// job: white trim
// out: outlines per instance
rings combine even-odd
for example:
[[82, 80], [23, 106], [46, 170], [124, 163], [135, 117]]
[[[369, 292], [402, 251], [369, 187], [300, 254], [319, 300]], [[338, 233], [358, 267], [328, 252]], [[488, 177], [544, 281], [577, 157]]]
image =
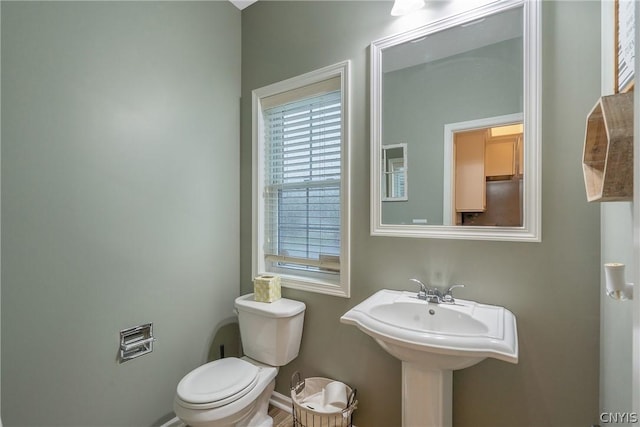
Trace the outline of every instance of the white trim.
[[[370, 48], [371, 62], [370, 69], [371, 91], [371, 207], [371, 235], [404, 237], [537, 242], [541, 241], [541, 114], [540, 109], [541, 77], [540, 0], [506, 0], [488, 4], [462, 13], [445, 18], [406, 32], [381, 39], [372, 43]], [[381, 82], [382, 51], [387, 48], [432, 34], [439, 31], [517, 7], [524, 7], [524, 27], [523, 36], [525, 45], [524, 54], [524, 98], [525, 146], [531, 146], [527, 153], [524, 168], [529, 176], [524, 185], [525, 206], [523, 227], [486, 227], [382, 224], [381, 188], [379, 184], [381, 175], [380, 149], [382, 140], [381, 105]]]
[[183, 422], [176, 416], [177, 417], [175, 417], [160, 425], [160, 427], [189, 427]]
[[322, 95], [340, 90], [340, 77], [336, 76], [325, 80], [323, 80], [301, 87], [261, 98], [262, 108], [266, 110], [272, 108], [293, 102], [303, 99]]
[[290, 414], [292, 413], [292, 400], [291, 398], [276, 391], [274, 391], [269, 401], [271, 405], [286, 412]]
[[342, 104], [342, 159], [341, 188], [341, 253], [339, 283], [299, 276], [281, 275], [281, 286], [302, 290], [350, 298], [350, 220], [351, 216], [350, 203], [350, 167], [351, 149], [350, 145], [351, 89], [351, 62], [347, 60], [302, 75], [269, 85], [252, 91], [252, 144], [253, 148], [252, 165], [252, 198], [253, 202], [252, 215], [252, 278], [265, 272], [265, 263], [263, 254], [264, 236], [261, 210], [263, 205], [261, 190], [264, 186], [264, 153], [259, 148], [263, 125], [261, 99], [339, 76], [341, 82]]
[[[455, 132], [469, 130], [486, 128], [523, 122], [523, 113], [516, 113], [507, 115], [491, 117], [469, 121], [445, 124], [444, 129], [444, 153], [443, 208], [443, 225], [450, 226], [454, 224], [453, 220], [455, 211], [453, 197], [455, 183], [453, 149], [453, 136]], [[525, 170], [525, 180], [528, 175]], [[527, 155], [525, 145], [525, 158]]]

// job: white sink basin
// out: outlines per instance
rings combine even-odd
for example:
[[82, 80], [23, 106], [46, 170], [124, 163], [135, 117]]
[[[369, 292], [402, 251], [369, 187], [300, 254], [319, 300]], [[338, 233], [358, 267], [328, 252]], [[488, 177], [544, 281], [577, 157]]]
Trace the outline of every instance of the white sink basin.
[[388, 352], [401, 360], [409, 362], [427, 363], [430, 367], [438, 369], [461, 369], [475, 364], [488, 357], [494, 358], [513, 363], [518, 362], [518, 351], [516, 321], [514, 315], [503, 307], [487, 305], [465, 300], [457, 299], [455, 304], [434, 304], [418, 299], [413, 292], [387, 290], [381, 290], [347, 312], [340, 319], [342, 323], [355, 325], [361, 330], [372, 337]]
[[446, 306], [432, 305], [429, 308], [425, 302], [412, 300], [398, 301], [383, 304], [372, 307], [369, 313], [372, 318], [391, 325], [420, 332], [429, 331], [435, 333], [451, 335], [487, 335], [490, 326], [475, 318], [469, 313], [471, 307], [467, 303], [459, 306]]
[[475, 364], [486, 358], [491, 357], [513, 363], [518, 363], [518, 339], [515, 316], [506, 308], [458, 299], [454, 304], [433, 304], [417, 298], [414, 292], [383, 290], [377, 292], [347, 312], [340, 318], [340, 322], [356, 326], [365, 333], [373, 337], [382, 347], [394, 356], [403, 361], [430, 363], [434, 369], [461, 369]]
[[418, 299], [415, 293], [403, 291], [381, 290], [347, 312], [340, 319], [342, 323], [354, 325], [373, 338], [389, 353], [402, 361], [402, 427], [452, 427], [452, 371], [469, 367], [489, 357], [513, 363], [518, 362], [518, 342], [515, 316], [506, 308], [457, 299], [454, 304], [434, 304]]

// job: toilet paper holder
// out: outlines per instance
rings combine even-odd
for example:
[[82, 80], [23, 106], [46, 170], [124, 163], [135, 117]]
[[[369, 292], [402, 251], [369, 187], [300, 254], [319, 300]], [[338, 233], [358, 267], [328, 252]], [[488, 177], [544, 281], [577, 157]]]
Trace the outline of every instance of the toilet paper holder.
[[613, 262], [615, 263], [604, 263], [605, 275], [605, 280], [606, 294], [611, 298], [617, 300], [629, 300], [633, 299], [633, 283], [627, 283], [625, 280], [625, 264]]
[[153, 335], [153, 322], [121, 330], [120, 334], [119, 363], [123, 363], [153, 351], [153, 343], [157, 340]]

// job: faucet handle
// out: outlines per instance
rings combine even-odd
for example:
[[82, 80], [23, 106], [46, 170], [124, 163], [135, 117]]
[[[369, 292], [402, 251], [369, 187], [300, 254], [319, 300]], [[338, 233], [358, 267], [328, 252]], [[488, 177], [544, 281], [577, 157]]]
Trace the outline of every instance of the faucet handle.
[[421, 281], [415, 278], [410, 279], [410, 281], [412, 281], [418, 284], [419, 288], [418, 295], [416, 296], [420, 299], [426, 299], [428, 290], [427, 286]]
[[445, 292], [443, 298], [444, 301], [450, 303], [454, 303], [455, 301], [454, 297], [453, 296], [453, 289], [458, 288], [465, 287], [465, 285], [463, 284], [455, 284], [448, 287]]
[[466, 287], [465, 286], [464, 284], [456, 284], [452, 285], [447, 288], [446, 289], [445, 293], [447, 294], [451, 294], [453, 289], [462, 287]]

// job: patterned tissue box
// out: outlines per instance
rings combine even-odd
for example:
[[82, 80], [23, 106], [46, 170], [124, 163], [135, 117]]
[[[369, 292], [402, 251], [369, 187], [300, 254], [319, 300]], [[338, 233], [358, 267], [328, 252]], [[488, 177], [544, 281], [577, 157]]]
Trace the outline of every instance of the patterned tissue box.
[[280, 277], [276, 275], [261, 275], [254, 278], [254, 297], [255, 301], [264, 302], [272, 302], [281, 298], [281, 292]]

